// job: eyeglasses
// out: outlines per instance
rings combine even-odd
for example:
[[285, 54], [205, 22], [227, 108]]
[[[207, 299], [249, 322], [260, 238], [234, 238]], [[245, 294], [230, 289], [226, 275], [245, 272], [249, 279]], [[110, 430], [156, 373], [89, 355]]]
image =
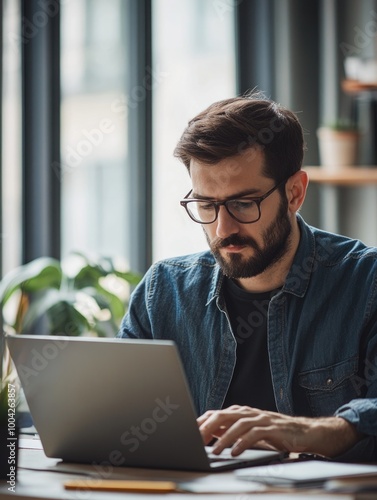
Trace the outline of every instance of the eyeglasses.
[[261, 197], [248, 197], [247, 193], [240, 198], [234, 199], [230, 199], [223, 201], [216, 201], [208, 199], [193, 199], [188, 198], [192, 191], [190, 191], [180, 203], [186, 210], [190, 218], [195, 222], [202, 224], [210, 224], [216, 221], [218, 216], [220, 206], [224, 206], [231, 217], [240, 223], [245, 224], [255, 223], [261, 218], [261, 211], [260, 204], [279, 187], [287, 182], [288, 179], [284, 179]]

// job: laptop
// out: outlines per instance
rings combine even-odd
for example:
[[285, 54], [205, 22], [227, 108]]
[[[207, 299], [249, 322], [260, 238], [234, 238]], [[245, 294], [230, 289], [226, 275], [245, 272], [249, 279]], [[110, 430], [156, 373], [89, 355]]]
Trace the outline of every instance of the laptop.
[[63, 461], [96, 465], [203, 471], [218, 471], [269, 463], [285, 456], [282, 452], [255, 449], [246, 451], [238, 457], [232, 457], [228, 449], [219, 456], [211, 454], [210, 448], [204, 446], [196, 420], [196, 415], [184, 371], [176, 345], [173, 341], [157, 340], [137, 340], [110, 338], [41, 336], [33, 335], [7, 335], [6, 340], [20, 379], [35, 427], [38, 432], [46, 455]]

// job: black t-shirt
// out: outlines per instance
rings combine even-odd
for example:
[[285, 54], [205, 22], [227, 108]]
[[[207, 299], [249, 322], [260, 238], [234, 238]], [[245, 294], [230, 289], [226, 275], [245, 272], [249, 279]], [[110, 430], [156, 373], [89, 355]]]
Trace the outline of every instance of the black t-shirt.
[[226, 306], [234, 335], [237, 341], [237, 358], [234, 373], [223, 406], [225, 408], [233, 404], [250, 406], [264, 410], [277, 411], [273, 390], [267, 344], [267, 316], [268, 306], [271, 298], [277, 291], [262, 293], [251, 293], [242, 289], [230, 279], [224, 277], [224, 293]]

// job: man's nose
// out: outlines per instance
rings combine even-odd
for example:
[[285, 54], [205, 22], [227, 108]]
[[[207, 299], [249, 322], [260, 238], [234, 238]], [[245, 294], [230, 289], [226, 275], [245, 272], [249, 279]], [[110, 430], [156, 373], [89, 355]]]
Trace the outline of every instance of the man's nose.
[[224, 206], [220, 206], [216, 223], [217, 223], [216, 229], [216, 233], [217, 237], [223, 239], [231, 235], [231, 234], [235, 234], [239, 232], [239, 223], [232, 217]]

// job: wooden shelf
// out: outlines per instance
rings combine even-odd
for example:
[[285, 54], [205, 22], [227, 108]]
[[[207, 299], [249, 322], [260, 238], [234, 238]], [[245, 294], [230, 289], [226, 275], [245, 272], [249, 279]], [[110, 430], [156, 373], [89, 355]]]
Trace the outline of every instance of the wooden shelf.
[[316, 183], [325, 184], [347, 186], [351, 186], [373, 184], [377, 184], [377, 166], [373, 166], [367, 167], [363, 166], [347, 167], [343, 167], [338, 170], [332, 170], [327, 167], [308, 166], [303, 168], [309, 175], [309, 180]]
[[357, 80], [343, 80], [342, 83], [342, 90], [347, 93], [354, 94], [356, 94], [364, 92], [372, 92], [377, 90], [377, 82], [365, 83], [361, 82]]

